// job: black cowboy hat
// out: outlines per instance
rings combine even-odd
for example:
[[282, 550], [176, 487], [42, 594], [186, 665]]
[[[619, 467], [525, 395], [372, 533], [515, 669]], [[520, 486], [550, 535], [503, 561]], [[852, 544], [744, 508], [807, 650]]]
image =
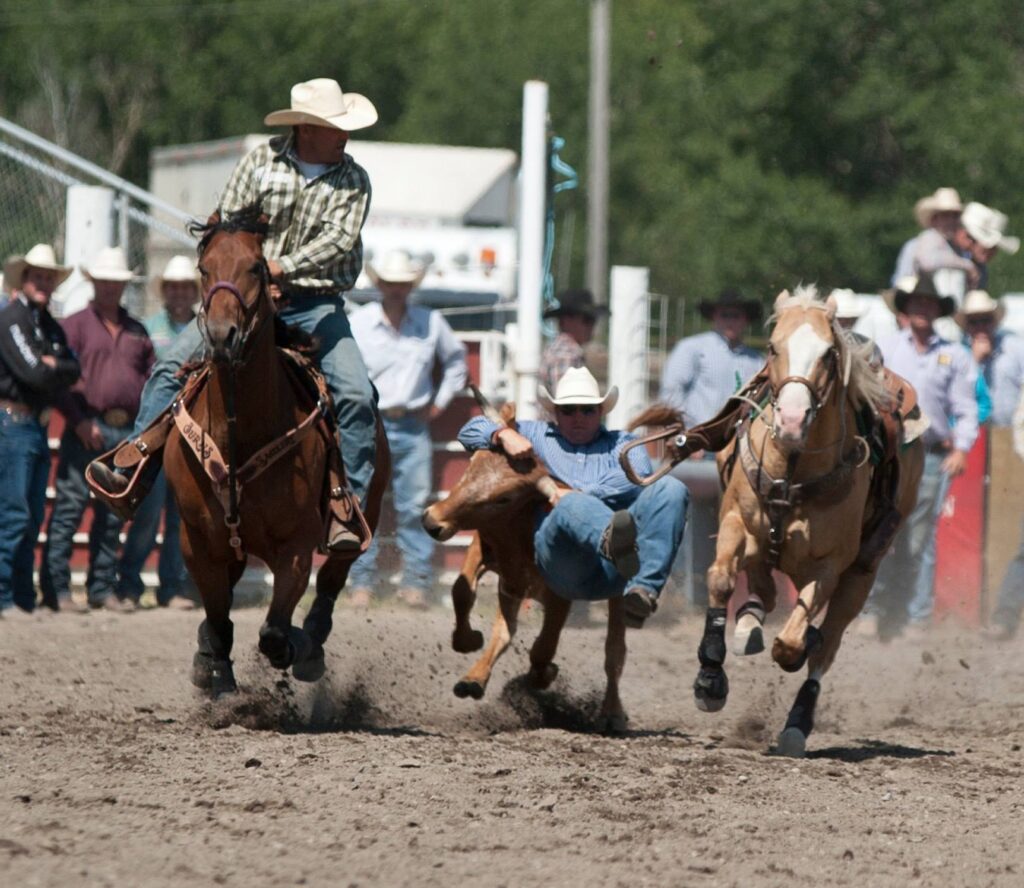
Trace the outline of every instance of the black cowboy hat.
[[938, 301], [940, 309], [940, 317], [952, 316], [956, 310], [956, 303], [953, 297], [941, 295], [937, 290], [932, 275], [924, 274], [920, 276], [907, 276], [899, 279], [895, 286], [882, 292], [883, 299], [891, 310], [895, 313], [904, 313], [906, 309], [906, 303], [909, 296], [913, 295], [930, 297]]
[[569, 289], [557, 294], [558, 307], [547, 309], [543, 314], [543, 319], [548, 319], [570, 315], [581, 316], [594, 319], [611, 313], [606, 306], [595, 304], [593, 294], [588, 289]]
[[715, 301], [703, 300], [699, 302], [698, 307], [701, 315], [707, 319], [712, 319], [715, 309], [727, 307], [732, 308], [738, 308], [745, 313], [749, 321], [757, 321], [762, 317], [763, 308], [759, 301], [751, 299], [745, 299], [737, 289], [727, 287], [721, 291]]

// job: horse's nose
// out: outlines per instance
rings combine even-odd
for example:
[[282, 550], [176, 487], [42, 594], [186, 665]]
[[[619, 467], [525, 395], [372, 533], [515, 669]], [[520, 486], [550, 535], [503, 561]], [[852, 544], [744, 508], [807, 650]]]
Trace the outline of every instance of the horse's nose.
[[230, 357], [235, 346], [238, 334], [238, 329], [236, 325], [228, 321], [208, 322], [208, 335], [215, 359], [224, 359]]
[[802, 440], [805, 433], [809, 411], [803, 408], [786, 407], [780, 406], [776, 411], [774, 421], [774, 429], [777, 436], [790, 441], [797, 441]]

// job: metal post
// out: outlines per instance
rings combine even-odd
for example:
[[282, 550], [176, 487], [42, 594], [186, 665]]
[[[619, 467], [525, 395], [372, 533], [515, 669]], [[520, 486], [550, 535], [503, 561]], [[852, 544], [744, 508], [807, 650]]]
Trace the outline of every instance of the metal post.
[[66, 316], [86, 306], [92, 298], [92, 286], [85, 278], [79, 269], [92, 261], [100, 250], [114, 244], [115, 193], [109, 188], [104, 186], [72, 185], [67, 189], [64, 255], [64, 262], [75, 270], [54, 294], [54, 313], [58, 316]]
[[609, 415], [606, 425], [610, 428], [622, 428], [647, 405], [649, 378], [648, 366], [650, 309], [649, 282], [649, 269], [640, 267], [614, 266], [611, 270], [611, 320], [609, 324], [609, 383], [619, 387], [619, 401]]
[[587, 284], [599, 304], [606, 304], [608, 297], [608, 267], [607, 244], [609, 192], [609, 106], [610, 84], [610, 16], [611, 0], [592, 0], [591, 7], [590, 55], [588, 185]]
[[518, 339], [515, 345], [516, 389], [517, 416], [527, 420], [537, 416], [536, 394], [541, 350], [541, 318], [547, 170], [548, 157], [547, 142], [548, 84], [538, 81], [529, 81], [524, 85], [522, 144], [520, 178], [518, 297], [517, 320]]

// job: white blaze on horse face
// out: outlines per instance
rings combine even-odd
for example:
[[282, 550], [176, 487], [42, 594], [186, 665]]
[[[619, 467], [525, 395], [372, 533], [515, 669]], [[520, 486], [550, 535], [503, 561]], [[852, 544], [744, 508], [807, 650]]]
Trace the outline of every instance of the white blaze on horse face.
[[[774, 422], [776, 435], [790, 441], [802, 441], [806, 432], [805, 422], [812, 405], [811, 392], [805, 384], [790, 382], [782, 386], [778, 394]], [[787, 375], [810, 378], [816, 365], [829, 348], [830, 343], [821, 337], [810, 323], [804, 322], [788, 338], [786, 345], [789, 361]]]

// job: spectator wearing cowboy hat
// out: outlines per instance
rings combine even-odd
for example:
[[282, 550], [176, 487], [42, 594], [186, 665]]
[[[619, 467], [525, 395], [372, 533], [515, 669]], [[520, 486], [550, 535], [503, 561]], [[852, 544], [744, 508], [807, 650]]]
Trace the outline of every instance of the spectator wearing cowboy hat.
[[927, 555], [950, 479], [963, 472], [969, 452], [978, 434], [978, 410], [975, 392], [978, 368], [962, 344], [943, 341], [935, 331], [936, 319], [954, 314], [954, 299], [939, 294], [931, 277], [907, 277], [882, 295], [892, 311], [904, 313], [908, 321], [906, 328], [878, 342], [887, 367], [914, 385], [922, 411], [930, 423], [922, 438], [927, 452], [916, 507], [902, 527], [889, 556], [883, 561], [871, 598], [871, 611], [878, 619], [878, 636], [886, 641], [902, 633], [908, 623], [919, 629], [925, 628], [933, 607], [934, 558], [927, 564]]
[[914, 216], [921, 230], [916, 235], [905, 242], [900, 250], [890, 283], [893, 287], [899, 279], [915, 274], [915, 255], [923, 235], [929, 231], [934, 231], [939, 237], [928, 233], [925, 242], [933, 242], [932, 248], [940, 248], [943, 242], [948, 244], [954, 237], [963, 207], [960, 196], [956, 189], [949, 187], [940, 187], [932, 194], [919, 199], [914, 205]]
[[47, 431], [50, 410], [64, 390], [77, 380], [81, 369], [61, 327], [47, 310], [52, 292], [73, 270], [58, 263], [50, 245], [37, 244], [23, 256], [9, 258], [4, 267], [4, 279], [12, 298], [0, 312], [0, 617], [20, 617], [35, 609], [36, 597], [32, 579], [35, 545], [43, 518], [50, 461]]
[[595, 304], [592, 292], [585, 289], [568, 289], [557, 295], [557, 307], [547, 309], [543, 314], [543, 319], [557, 319], [559, 332], [546, 348], [542, 356], [538, 376], [538, 385], [544, 386], [549, 391], [554, 391], [558, 382], [567, 369], [585, 367], [584, 347], [593, 337], [595, 325], [601, 317], [610, 315], [607, 307]]
[[[143, 324], [128, 313], [119, 303], [132, 276], [121, 247], [104, 248], [83, 271], [93, 287], [93, 299], [87, 307], [63, 320], [67, 340], [82, 364], [82, 377], [72, 390], [63, 396], [58, 406], [67, 421], [59, 452], [55, 504], [50, 516], [39, 581], [44, 605], [56, 611], [69, 593], [71, 547], [90, 496], [84, 472], [91, 459], [127, 438], [139, 407], [143, 387], [155, 360], [154, 348]], [[134, 602], [116, 597], [120, 518], [102, 502], [93, 502], [87, 594], [89, 607], [121, 611], [134, 610]]]
[[[534, 540], [537, 564], [551, 589], [561, 597], [594, 601], [623, 596], [626, 625], [638, 629], [654, 611], [676, 555], [684, 529], [688, 498], [686, 487], [675, 478], [665, 477], [643, 489], [628, 480], [619, 462], [620, 452], [635, 437], [626, 432], [605, 430], [601, 420], [618, 400], [615, 386], [602, 396], [597, 382], [586, 368], [569, 368], [562, 377], [553, 396], [541, 387], [538, 398], [554, 417], [552, 422], [521, 421], [514, 430], [480, 416], [470, 420], [459, 433], [459, 440], [468, 450], [501, 449], [511, 458], [538, 458], [554, 477], [570, 489], [560, 489], [548, 513], [539, 515]], [[651, 462], [642, 448], [630, 450], [630, 461], [637, 474], [651, 474]]]
[[[181, 594], [187, 577], [180, 542], [180, 519], [175, 502], [162, 471], [154, 483], [153, 488], [140, 505], [128, 531], [119, 563], [118, 597], [138, 604], [145, 587], [140, 575], [146, 560], [155, 546], [160, 523], [163, 517], [163, 541], [159, 551], [157, 599], [157, 606], [191, 610], [196, 605]], [[155, 281], [164, 307], [143, 321], [159, 361], [175, 339], [195, 317], [195, 307], [199, 299], [199, 277], [194, 258], [177, 254], [168, 261], [162, 273]]]
[[[270, 294], [277, 300], [280, 319], [316, 336], [320, 344], [319, 363], [332, 394], [342, 446], [341, 451], [347, 476], [332, 501], [328, 549], [353, 554], [360, 552], [363, 525], [356, 512], [366, 495], [374, 463], [376, 424], [375, 395], [343, 308], [345, 295], [355, 284], [364, 264], [361, 232], [369, 206], [371, 190], [368, 174], [345, 151], [350, 133], [374, 125], [378, 113], [366, 96], [344, 92], [334, 79], [318, 78], [292, 86], [290, 107], [272, 112], [263, 119], [267, 126], [288, 126], [291, 131], [251, 150], [235, 167], [221, 197], [220, 212], [226, 215], [258, 204], [269, 220], [269, 230], [262, 246], [271, 279]], [[133, 435], [138, 435], [170, 405], [182, 385], [176, 371], [199, 354], [204, 343], [196, 322], [187, 326], [157, 365], [144, 392]], [[98, 487], [110, 494], [123, 493], [129, 480], [98, 461], [89, 468]]]
[[[378, 265], [367, 264], [367, 274], [381, 294], [381, 300], [361, 307], [351, 317], [352, 331], [379, 396], [379, 406], [392, 454], [392, 491], [397, 520], [397, 539], [403, 562], [403, 575], [396, 598], [413, 608], [426, 606], [433, 583], [433, 542], [420, 523], [432, 485], [432, 444], [429, 427], [467, 383], [466, 350], [440, 312], [409, 303], [410, 295], [422, 280], [427, 268], [416, 263], [404, 251], [390, 251]], [[349, 576], [353, 586], [349, 602], [363, 607], [370, 602], [375, 584], [378, 548], [376, 540], [354, 564]], [[441, 383], [435, 388], [433, 378], [435, 365], [441, 365]]]
[[977, 202], [967, 203], [961, 216], [960, 222], [967, 242], [966, 249], [979, 272], [977, 287], [985, 290], [988, 280], [988, 266], [998, 251], [1002, 251], [1012, 255], [1019, 251], [1020, 245], [1019, 238], [1005, 234], [1009, 219], [1005, 214]]
[[[699, 304], [700, 315], [712, 323], [712, 330], [681, 339], [671, 352], [663, 370], [660, 399], [680, 411], [687, 426], [703, 422], [714, 416], [740, 387], [764, 365], [764, 356], [743, 342], [750, 324], [762, 318], [762, 307], [758, 301], [744, 298], [736, 289], [725, 288], [714, 301], [702, 300]], [[689, 602], [702, 611], [707, 605], [706, 572], [714, 560], [720, 486], [714, 454], [698, 452], [673, 470], [673, 475], [685, 483], [693, 497], [688, 532], [684, 541], [681, 570]]]

